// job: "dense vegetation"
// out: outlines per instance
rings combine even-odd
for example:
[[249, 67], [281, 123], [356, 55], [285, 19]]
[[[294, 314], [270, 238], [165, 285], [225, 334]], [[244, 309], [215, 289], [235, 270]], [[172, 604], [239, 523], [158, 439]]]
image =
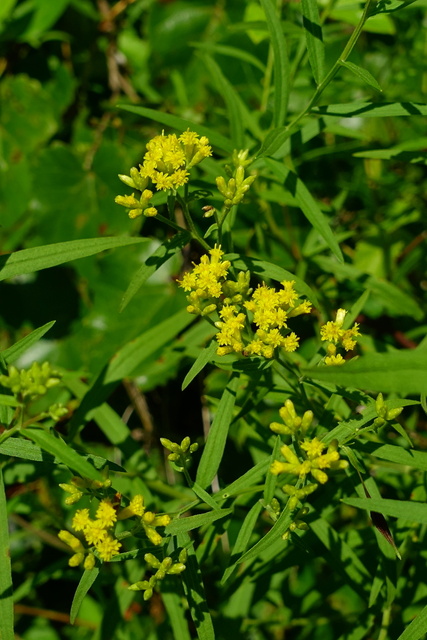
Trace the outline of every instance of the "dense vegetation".
[[3, 0], [0, 9], [0, 299], [0, 639], [37, 639], [264, 640], [419, 640], [427, 633], [426, 535], [427, 408], [426, 93], [425, 0], [368, 0], [366, 6], [350, 0], [118, 0]]

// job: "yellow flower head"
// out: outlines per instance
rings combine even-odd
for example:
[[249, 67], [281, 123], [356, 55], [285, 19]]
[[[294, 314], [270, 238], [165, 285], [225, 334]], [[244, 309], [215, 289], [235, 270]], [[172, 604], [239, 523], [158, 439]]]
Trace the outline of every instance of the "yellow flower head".
[[95, 545], [98, 552], [100, 558], [105, 561], [110, 561], [112, 557], [118, 554], [121, 546], [122, 546], [120, 542], [110, 536], [105, 536], [102, 540]]
[[112, 527], [117, 520], [117, 516], [116, 511], [109, 500], [101, 500], [98, 508], [96, 512], [96, 516], [99, 522], [103, 528], [108, 528]]

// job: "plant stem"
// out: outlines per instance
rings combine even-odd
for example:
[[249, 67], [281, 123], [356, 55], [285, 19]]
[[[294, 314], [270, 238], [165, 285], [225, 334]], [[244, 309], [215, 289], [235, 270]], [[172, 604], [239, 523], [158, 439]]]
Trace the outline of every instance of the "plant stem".
[[388, 633], [388, 628], [390, 624], [391, 618], [391, 606], [389, 606], [384, 609], [381, 624], [381, 629], [379, 634], [377, 640], [387, 640], [389, 636]]
[[162, 222], [168, 225], [178, 231], [184, 231], [185, 233], [186, 229], [185, 228], [180, 226], [171, 220], [165, 217], [160, 214], [158, 214], [154, 217]]
[[189, 211], [187, 202], [185, 197], [183, 198], [177, 194], [177, 199], [182, 208], [189, 232], [191, 233], [192, 238], [196, 240], [205, 250], [209, 252], [211, 248], [208, 244], [199, 234], [194, 224]]
[[320, 99], [321, 95], [337, 73], [342, 65], [342, 63], [346, 61], [353, 49], [362, 31], [364, 25], [369, 16], [372, 6], [376, 4], [377, 0], [367, 0], [365, 7], [360, 20], [350, 37], [342, 53], [316, 90], [305, 109], [292, 121], [286, 127], [289, 133], [293, 130], [300, 121]]

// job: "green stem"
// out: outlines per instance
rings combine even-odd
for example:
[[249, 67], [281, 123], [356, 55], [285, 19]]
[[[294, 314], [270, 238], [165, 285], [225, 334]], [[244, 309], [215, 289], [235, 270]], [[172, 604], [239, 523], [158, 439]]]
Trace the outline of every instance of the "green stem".
[[191, 233], [192, 238], [196, 240], [208, 253], [211, 248], [205, 240], [199, 235], [191, 217], [186, 200], [177, 194], [177, 199], [182, 208], [189, 232]]
[[165, 217], [160, 214], [158, 214], [154, 217], [162, 222], [168, 225], [178, 231], [182, 231], [186, 232], [186, 229], [180, 226], [171, 220]]
[[19, 424], [16, 424], [12, 427], [4, 432], [0, 435], [0, 444], [2, 443], [21, 429], [21, 424], [17, 423]]
[[355, 29], [351, 35], [349, 40], [342, 53], [331, 69], [317, 88], [311, 99], [306, 107], [286, 128], [290, 133], [300, 121], [311, 109], [319, 100], [323, 92], [335, 76], [341, 67], [343, 62], [347, 60], [355, 45], [369, 16], [372, 6], [376, 4], [377, 0], [367, 0], [363, 13], [359, 22]]
[[391, 607], [389, 606], [384, 609], [381, 624], [381, 629], [377, 640], [387, 640], [389, 636], [389, 627], [391, 619]]

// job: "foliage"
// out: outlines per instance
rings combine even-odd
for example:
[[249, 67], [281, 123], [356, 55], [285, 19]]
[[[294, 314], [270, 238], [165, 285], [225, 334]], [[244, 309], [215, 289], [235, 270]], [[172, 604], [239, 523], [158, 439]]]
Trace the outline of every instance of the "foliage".
[[116, 4], [86, 0], [8, 0], [0, 6], [1, 93], [0, 268], [0, 639], [96, 638], [209, 639], [252, 638], [418, 640], [427, 634], [426, 583], [422, 563], [426, 536], [426, 363], [425, 138], [424, 0], [368, 0], [363, 7], [343, 0], [288, 2], [269, 0], [125, 0]]

